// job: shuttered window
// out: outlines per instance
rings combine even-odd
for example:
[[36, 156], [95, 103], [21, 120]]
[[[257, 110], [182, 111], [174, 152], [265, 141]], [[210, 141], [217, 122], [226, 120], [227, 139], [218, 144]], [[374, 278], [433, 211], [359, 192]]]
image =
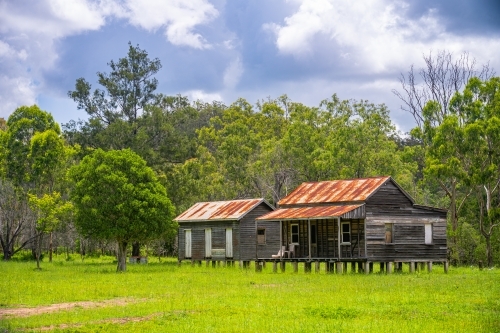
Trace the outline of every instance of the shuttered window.
[[432, 244], [433, 235], [432, 224], [425, 224], [425, 244], [430, 245]]
[[211, 228], [206, 228], [205, 231], [205, 257], [207, 258], [211, 258], [212, 256], [212, 232]]
[[192, 246], [191, 229], [186, 229], [185, 232], [185, 258], [191, 258], [192, 255], [191, 250]]
[[226, 231], [226, 257], [228, 258], [232, 258], [233, 256], [233, 241], [232, 232], [232, 228], [227, 228]]

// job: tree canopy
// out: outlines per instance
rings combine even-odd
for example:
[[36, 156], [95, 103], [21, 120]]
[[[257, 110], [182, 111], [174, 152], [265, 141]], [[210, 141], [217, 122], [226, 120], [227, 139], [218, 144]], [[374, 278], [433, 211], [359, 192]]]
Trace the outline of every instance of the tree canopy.
[[77, 165], [72, 167], [69, 172], [71, 178], [74, 183], [74, 187], [71, 193], [71, 198], [76, 208], [75, 217], [75, 223], [79, 231], [86, 236], [106, 240], [117, 240], [119, 247], [119, 257], [117, 271], [124, 271], [126, 267], [126, 250], [129, 243], [136, 241], [143, 241], [160, 236], [176, 225], [173, 221], [174, 208], [168, 198], [164, 186], [160, 184], [153, 170], [147, 166], [145, 161], [129, 149], [106, 152], [98, 149], [91, 154], [87, 156]]

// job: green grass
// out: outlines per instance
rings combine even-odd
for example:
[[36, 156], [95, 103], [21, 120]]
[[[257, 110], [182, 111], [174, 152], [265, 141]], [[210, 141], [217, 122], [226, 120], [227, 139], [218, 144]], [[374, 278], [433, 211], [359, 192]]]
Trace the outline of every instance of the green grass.
[[128, 265], [126, 273], [116, 274], [113, 258], [63, 261], [58, 258], [53, 263], [43, 262], [41, 271], [36, 271], [34, 262], [0, 262], [0, 308], [37, 307], [67, 302], [92, 301], [98, 302], [113, 299], [125, 299], [128, 303], [96, 307], [78, 306], [67, 310], [24, 317], [0, 316], [0, 332], [35, 331], [50, 326], [57, 332], [68, 331], [77, 332], [346, 332], [500, 332], [500, 269], [480, 270], [468, 268], [450, 268], [449, 274], [444, 274], [442, 267], [435, 265], [432, 273], [408, 274], [406, 266], [404, 273], [388, 275], [380, 274], [325, 274], [323, 264], [321, 273], [305, 274], [302, 266], [296, 274], [289, 265], [285, 273], [273, 273], [270, 263], [261, 273], [255, 273], [253, 267], [245, 271], [237, 267], [198, 267], [185, 263], [179, 268], [175, 259], [146, 265]]

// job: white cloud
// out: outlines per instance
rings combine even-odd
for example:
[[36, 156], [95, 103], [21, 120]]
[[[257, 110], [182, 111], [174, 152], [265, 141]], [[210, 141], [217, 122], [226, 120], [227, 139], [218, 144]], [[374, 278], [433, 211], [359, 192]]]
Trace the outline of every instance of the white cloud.
[[0, 116], [8, 116], [17, 106], [36, 102], [36, 97], [44, 87], [43, 80], [44, 72], [50, 71], [57, 62], [58, 56], [56, 45], [61, 39], [89, 31], [99, 30], [114, 18], [123, 19], [134, 25], [150, 31], [165, 29], [165, 35], [170, 43], [200, 49], [209, 48], [210, 44], [195, 30], [198, 25], [207, 23], [218, 15], [217, 10], [206, 0], [195, 0], [191, 1], [173, 0], [166, 1], [160, 0], [41, 0], [34, 1], [28, 0], [0, 1], [0, 72], [4, 76], [0, 85]]
[[190, 100], [195, 101], [202, 101], [208, 103], [210, 103], [214, 101], [223, 101], [223, 100], [222, 96], [218, 93], [207, 93], [201, 90], [189, 90], [191, 91], [184, 92], [182, 95], [188, 96]]
[[218, 16], [218, 12], [212, 4], [205, 0], [190, 0], [192, 1], [176, 0], [167, 1], [159, 0], [128, 0], [126, 5], [129, 11], [128, 18], [131, 23], [144, 29], [154, 31], [161, 28], [165, 28], [165, 35], [170, 42], [175, 45], [179, 45], [188, 46], [199, 49], [204, 49], [212, 46], [198, 33], [193, 32], [196, 26], [207, 23]]
[[225, 87], [231, 89], [235, 87], [238, 83], [244, 71], [243, 65], [239, 57], [238, 57], [230, 63], [224, 71], [223, 80]]
[[496, 52], [500, 51], [500, 39], [491, 40], [484, 37], [467, 37], [454, 35], [447, 31], [439, 19], [435, 10], [430, 10], [421, 17], [412, 18], [407, 15], [408, 4], [403, 1], [378, 0], [364, 1], [334, 0], [297, 0], [298, 8], [294, 14], [285, 18], [283, 25], [267, 24], [263, 27], [275, 33], [275, 43], [280, 52], [298, 57], [313, 56], [316, 51], [325, 50], [330, 54], [350, 61], [349, 65], [363, 72], [380, 73], [391, 69], [405, 67], [413, 63], [420, 63], [424, 53], [445, 48], [450, 51], [458, 53], [473, 49], [470, 44], [490, 44]]

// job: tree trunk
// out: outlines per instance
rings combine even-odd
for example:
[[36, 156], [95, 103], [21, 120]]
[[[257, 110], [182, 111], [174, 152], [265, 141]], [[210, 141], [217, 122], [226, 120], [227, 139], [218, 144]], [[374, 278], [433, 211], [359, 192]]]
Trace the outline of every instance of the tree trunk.
[[486, 244], [487, 267], [493, 267], [492, 247], [491, 244], [491, 236], [489, 235], [487, 236], [485, 236]]
[[54, 233], [50, 232], [49, 249], [49, 262], [52, 263], [53, 251], [53, 234]]
[[35, 254], [37, 266], [38, 271], [39, 270], [41, 269], [40, 264], [41, 253], [42, 241], [43, 234], [41, 233], [40, 235], [36, 237], [36, 242], [37, 242], [35, 246]]
[[126, 256], [127, 242], [123, 241], [118, 241], [118, 258], [117, 272], [125, 272], [126, 270]]
[[140, 256], [140, 243], [138, 242], [134, 242], [132, 245], [132, 256]]

